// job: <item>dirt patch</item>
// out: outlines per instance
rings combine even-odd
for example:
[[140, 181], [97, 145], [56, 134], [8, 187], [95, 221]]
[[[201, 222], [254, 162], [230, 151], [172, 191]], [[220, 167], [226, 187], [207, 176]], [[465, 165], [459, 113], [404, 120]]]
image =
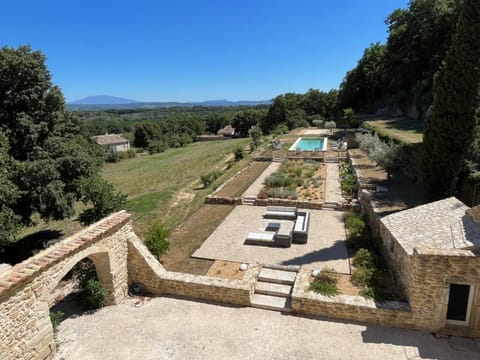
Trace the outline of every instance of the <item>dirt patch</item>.
[[232, 197], [241, 196], [250, 185], [262, 174], [265, 169], [269, 166], [270, 162], [254, 161], [242, 172], [215, 194], [215, 196], [226, 197]]
[[169, 252], [160, 259], [167, 270], [195, 274], [202, 275], [206, 274], [213, 263], [211, 260], [195, 259], [190, 257], [192, 253], [196, 250], [233, 209], [233, 206], [227, 205], [204, 205], [194, 213], [181, 225], [174, 229], [170, 237], [171, 248]]
[[339, 274], [339, 276], [337, 286], [338, 289], [341, 294], [356, 296], [358, 296], [360, 292], [361, 288], [358, 287], [353, 284], [351, 280], [351, 275], [343, 274]]
[[217, 260], [216, 259], [206, 274], [208, 276], [222, 278], [232, 280], [240, 280], [244, 277], [244, 272], [239, 269], [241, 263], [233, 262]]
[[187, 192], [182, 190], [176, 196], [169, 207], [171, 208], [177, 206], [179, 203], [184, 202], [190, 202], [194, 199], [195, 195], [195, 194], [191, 192]]

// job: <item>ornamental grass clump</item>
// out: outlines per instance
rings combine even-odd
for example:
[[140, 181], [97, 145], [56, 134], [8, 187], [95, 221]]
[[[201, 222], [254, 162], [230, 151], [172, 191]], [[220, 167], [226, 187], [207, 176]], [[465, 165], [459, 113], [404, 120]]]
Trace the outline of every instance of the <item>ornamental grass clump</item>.
[[329, 296], [334, 296], [340, 293], [337, 288], [338, 279], [338, 275], [333, 268], [323, 268], [313, 281], [310, 286], [310, 290], [311, 290], [322, 295]]

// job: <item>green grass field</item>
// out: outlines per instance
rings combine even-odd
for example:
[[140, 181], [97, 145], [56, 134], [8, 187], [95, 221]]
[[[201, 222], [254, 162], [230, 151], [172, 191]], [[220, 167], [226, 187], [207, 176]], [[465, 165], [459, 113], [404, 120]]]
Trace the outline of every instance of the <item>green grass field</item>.
[[[226, 169], [228, 164], [233, 158], [233, 150], [238, 146], [245, 146], [250, 142], [249, 138], [222, 141], [206, 142], [197, 142], [182, 148], [170, 149], [162, 153], [153, 155], [139, 155], [135, 158], [123, 160], [117, 163], [104, 165], [102, 176], [114, 184], [116, 190], [128, 195], [126, 210], [133, 213], [135, 229], [139, 235], [143, 235], [149, 224], [153, 221], [160, 221], [171, 229], [180, 224], [191, 214], [203, 204], [205, 196], [212, 192], [214, 188], [230, 177], [248, 162], [248, 158], [238, 162], [231, 162], [231, 168]], [[81, 230], [82, 226], [77, 219], [77, 214], [86, 207], [79, 202], [76, 206], [76, 216], [66, 220], [45, 222], [36, 218], [37, 225], [23, 228], [18, 236], [19, 239], [42, 231], [57, 231], [63, 236], [67, 236]], [[200, 176], [213, 170], [222, 170], [222, 176], [218, 179], [208, 188], [204, 189], [200, 181]]]
[[423, 140], [424, 124], [422, 120], [408, 119], [402, 119], [397, 118], [393, 119], [374, 119], [364, 122], [366, 128], [371, 128], [380, 134], [394, 138], [406, 144], [421, 143]]
[[[204, 198], [217, 186], [227, 179], [247, 163], [248, 159], [233, 163], [233, 150], [238, 146], [246, 146], [250, 139], [233, 139], [235, 140], [193, 143], [183, 148], [171, 149], [159, 154], [138, 156], [133, 159], [127, 159], [117, 163], [104, 165], [102, 174], [104, 178], [113, 183], [117, 190], [128, 195], [127, 210], [133, 213], [135, 229], [141, 235], [152, 221], [160, 221], [171, 229], [180, 224], [195, 210], [204, 202]], [[223, 175], [208, 188], [204, 189], [200, 181], [200, 176], [214, 170], [221, 170]], [[227, 169], [229, 161], [233, 166]]]

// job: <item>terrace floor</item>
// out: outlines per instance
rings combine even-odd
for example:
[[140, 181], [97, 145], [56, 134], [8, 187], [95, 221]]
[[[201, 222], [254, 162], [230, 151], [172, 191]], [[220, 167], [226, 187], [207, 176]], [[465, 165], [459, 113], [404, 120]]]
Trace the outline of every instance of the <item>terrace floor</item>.
[[268, 223], [273, 222], [285, 223], [286, 227], [293, 222], [288, 220], [266, 219], [261, 216], [266, 212], [266, 207], [241, 205], [236, 206], [233, 210], [192, 256], [196, 258], [212, 259], [239, 262], [275, 265], [301, 265], [311, 269], [320, 269], [324, 267], [329, 267], [340, 273], [350, 274], [350, 270], [347, 249], [345, 245], [346, 238], [342, 212], [327, 210], [310, 210], [310, 219], [309, 236], [307, 244], [294, 244], [289, 248], [282, 248], [243, 244], [249, 232], [264, 232]]

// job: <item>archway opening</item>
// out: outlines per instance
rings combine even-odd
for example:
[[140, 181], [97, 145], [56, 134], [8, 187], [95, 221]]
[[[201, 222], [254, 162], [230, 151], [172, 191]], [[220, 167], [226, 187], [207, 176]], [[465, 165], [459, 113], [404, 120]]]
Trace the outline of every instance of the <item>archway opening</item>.
[[58, 283], [51, 293], [49, 301], [50, 317], [54, 329], [65, 319], [78, 316], [86, 312], [94, 310], [104, 306], [106, 299], [106, 291], [105, 287], [97, 275], [97, 268], [94, 261], [90, 258], [86, 257], [73, 266]]

